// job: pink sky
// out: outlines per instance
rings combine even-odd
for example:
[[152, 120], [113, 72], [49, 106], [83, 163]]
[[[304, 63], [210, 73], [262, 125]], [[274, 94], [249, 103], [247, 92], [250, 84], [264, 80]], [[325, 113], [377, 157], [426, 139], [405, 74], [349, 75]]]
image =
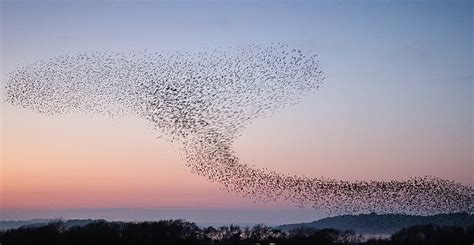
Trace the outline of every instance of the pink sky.
[[[5, 105], [3, 119], [2, 207], [7, 209], [105, 208], [122, 207], [145, 208], [170, 207], [205, 208], [221, 207], [250, 208], [291, 208], [291, 204], [284, 201], [272, 203], [256, 203], [250, 198], [243, 198], [219, 189], [219, 184], [208, 182], [205, 178], [194, 175], [185, 167], [177, 147], [159, 139], [143, 120], [136, 118], [119, 118], [113, 119], [78, 115], [56, 116], [46, 116]], [[472, 174], [463, 170], [469, 167], [469, 155], [463, 155], [463, 147], [454, 145], [450, 151], [434, 151], [438, 146], [436, 141], [429, 145], [416, 146], [417, 142], [409, 142], [394, 149], [390, 143], [379, 145], [375, 139], [365, 138], [366, 145], [359, 144], [358, 133], [348, 131], [338, 134], [323, 126], [316, 132], [302, 126], [294, 128], [296, 136], [279, 137], [277, 133], [289, 127], [299, 118], [285, 119], [290, 110], [282, 111], [281, 121], [269, 118], [256, 121], [236, 143], [236, 151], [243, 161], [250, 162], [258, 167], [266, 167], [287, 173], [318, 177], [322, 176], [340, 179], [399, 179], [430, 174], [470, 184]], [[319, 137], [306, 136], [307, 130]], [[454, 161], [461, 163], [457, 165], [442, 164]], [[272, 127], [263, 127], [273, 120]]]

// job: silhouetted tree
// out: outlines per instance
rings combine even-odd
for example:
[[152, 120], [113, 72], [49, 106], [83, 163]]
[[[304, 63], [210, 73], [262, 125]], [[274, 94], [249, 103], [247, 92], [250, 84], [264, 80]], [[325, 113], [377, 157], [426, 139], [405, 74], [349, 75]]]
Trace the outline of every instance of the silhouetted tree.
[[251, 229], [247, 227], [243, 229], [235, 225], [223, 226], [218, 229], [211, 227], [201, 229], [193, 223], [181, 220], [163, 220], [165, 221], [133, 223], [97, 221], [81, 226], [67, 227], [63, 221], [52, 222], [46, 225], [24, 227], [0, 232], [0, 244], [5, 245], [35, 245], [40, 244], [57, 245], [61, 244], [74, 245], [141, 245], [156, 244], [173, 245], [253, 245], [257, 243], [264, 245], [274, 242], [279, 245], [306, 245], [313, 244], [324, 245], [341, 244], [392, 245], [433, 245], [442, 244], [471, 245], [474, 240], [474, 225], [466, 228], [450, 226], [416, 226], [404, 229], [392, 235], [390, 239], [370, 239], [366, 241], [359, 235], [351, 231], [341, 231], [333, 229], [310, 229], [304, 228], [293, 230], [290, 235], [263, 225], [256, 225]]
[[443, 227], [431, 225], [427, 225], [425, 226], [416, 226], [404, 229], [392, 235], [391, 242], [395, 244], [418, 245], [454, 244], [463, 245], [463, 244], [470, 245], [473, 243], [472, 236], [472, 232], [469, 236], [469, 229], [464, 229], [460, 227], [448, 226]]

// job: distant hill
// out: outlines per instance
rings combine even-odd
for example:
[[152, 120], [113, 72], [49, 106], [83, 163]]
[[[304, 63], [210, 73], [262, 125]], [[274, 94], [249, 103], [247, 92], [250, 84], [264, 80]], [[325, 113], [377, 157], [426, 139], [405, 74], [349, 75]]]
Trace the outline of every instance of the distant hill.
[[319, 229], [328, 228], [332, 228], [340, 230], [352, 230], [355, 232], [363, 234], [391, 234], [407, 227], [418, 225], [426, 225], [430, 224], [444, 226], [459, 226], [466, 227], [474, 224], [474, 215], [465, 213], [447, 214], [442, 214], [430, 216], [402, 215], [404, 214], [382, 214], [382, 215], [371, 213], [372, 214], [349, 215], [336, 216], [322, 219], [309, 223], [287, 224], [276, 227], [277, 229], [281, 229], [283, 231], [288, 231], [300, 228], [314, 228]]
[[[350, 230], [362, 234], [374, 234], [387, 235], [415, 225], [426, 225], [430, 224], [444, 226], [458, 226], [465, 227], [474, 225], [474, 215], [465, 213], [448, 214], [444, 214], [429, 216], [421, 216], [397, 214], [385, 214], [381, 215], [373, 213], [370, 214], [350, 215], [337, 216], [321, 219], [313, 222], [307, 223], [287, 224], [274, 227], [286, 232], [296, 229], [303, 228], [313, 228], [317, 229], [332, 228], [339, 230]], [[15, 221], [0, 221], [0, 230], [14, 229], [22, 227], [35, 227], [44, 225], [57, 220], [51, 219], [31, 219], [33, 220]], [[93, 222], [102, 221], [98, 220], [87, 219], [83, 220], [73, 219], [64, 221], [64, 226], [68, 228], [75, 226], [84, 226]]]
[[[22, 227], [36, 227], [45, 225], [51, 222], [57, 221], [58, 220], [50, 219], [31, 219], [33, 220], [15, 221], [0, 221], [0, 230], [16, 229]], [[74, 220], [70, 220], [64, 221], [65, 228], [69, 228], [75, 226], [84, 226], [93, 222], [100, 221], [98, 220], [87, 219], [83, 220], [73, 219]]]
[[34, 219], [30, 220], [12, 221], [0, 221], [0, 230], [15, 229], [23, 226], [41, 224], [45, 224], [52, 221], [51, 219]]

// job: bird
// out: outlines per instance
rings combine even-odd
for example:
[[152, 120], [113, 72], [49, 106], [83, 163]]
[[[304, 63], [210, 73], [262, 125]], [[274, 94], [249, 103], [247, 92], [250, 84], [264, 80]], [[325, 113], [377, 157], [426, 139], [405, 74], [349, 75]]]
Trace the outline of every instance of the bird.
[[241, 160], [233, 149], [233, 144], [248, 124], [257, 118], [273, 116], [280, 110], [295, 104], [322, 87], [325, 76], [320, 67], [317, 55], [310, 50], [304, 51], [284, 43], [268, 44], [252, 44], [243, 46], [207, 48], [199, 51], [177, 51], [172, 53], [164, 51], [94, 52], [75, 55], [63, 55], [17, 67], [9, 74], [5, 86], [5, 101], [13, 105], [47, 115], [56, 115], [79, 112], [117, 117], [131, 115], [139, 117], [150, 123], [156, 134], [180, 146], [182, 156], [191, 172], [221, 185], [225, 190], [263, 202], [279, 200], [288, 200], [296, 206], [309, 206], [328, 213], [397, 212], [424, 214], [455, 212], [472, 212], [473, 188], [433, 176], [417, 177], [401, 180], [379, 181], [351, 181], [293, 175], [256, 167]]

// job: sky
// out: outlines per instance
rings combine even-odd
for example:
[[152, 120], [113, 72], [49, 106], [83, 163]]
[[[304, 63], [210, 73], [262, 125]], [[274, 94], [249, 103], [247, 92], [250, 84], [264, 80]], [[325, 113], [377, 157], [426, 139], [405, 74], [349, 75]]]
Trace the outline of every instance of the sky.
[[[348, 180], [388, 180], [433, 175], [474, 187], [472, 156], [472, 80], [473, 34], [472, 3], [468, 1], [299, 1], [295, 3], [260, 1], [230, 2], [222, 1], [179, 2], [77, 1], [1, 1], [1, 78], [3, 83], [15, 67], [60, 55], [99, 51], [183, 50], [190, 51], [211, 47], [285, 42], [294, 48], [316, 52], [326, 79], [324, 85], [297, 105], [283, 109], [273, 116], [254, 120], [234, 143], [235, 152], [243, 161], [285, 173]], [[194, 175], [186, 168], [177, 146], [160, 139], [143, 119], [132, 117], [114, 118], [76, 114], [47, 116], [2, 103], [0, 209], [0, 219], [22, 219], [52, 217], [79, 218], [99, 218], [131, 220], [185, 217], [201, 223], [282, 223], [310, 221], [327, 215], [311, 208], [298, 208], [283, 200], [265, 203], [224, 191], [220, 185]]]

